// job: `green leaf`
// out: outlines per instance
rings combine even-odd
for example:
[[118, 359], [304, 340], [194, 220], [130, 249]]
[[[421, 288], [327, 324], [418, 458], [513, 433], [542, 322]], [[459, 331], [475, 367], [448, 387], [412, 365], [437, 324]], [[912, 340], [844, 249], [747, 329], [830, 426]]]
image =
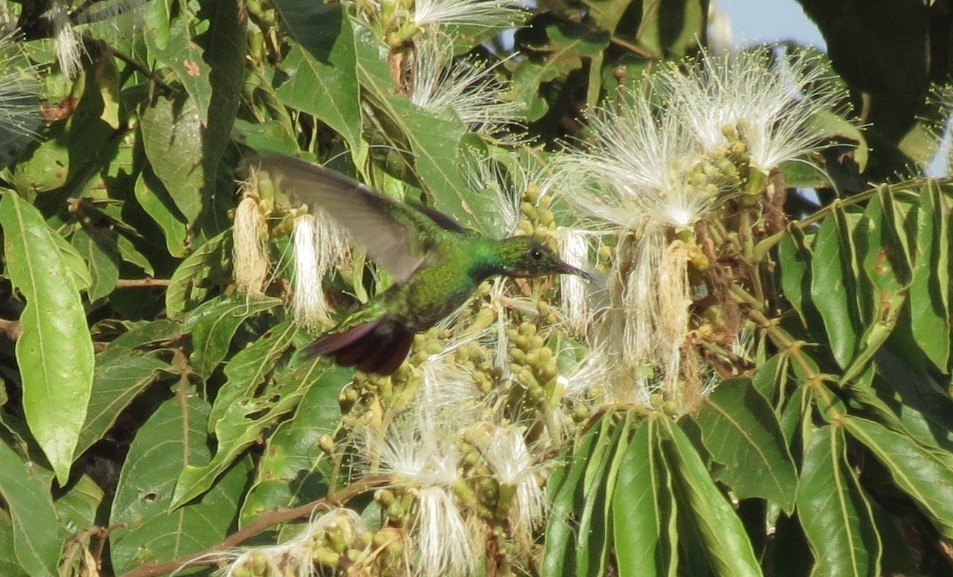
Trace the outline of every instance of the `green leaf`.
[[854, 255], [850, 243], [845, 242], [842, 228], [838, 224], [839, 219], [829, 218], [823, 222], [817, 235], [812, 263], [811, 296], [814, 303], [824, 321], [824, 326], [834, 358], [841, 367], [846, 367], [857, 349], [859, 334], [862, 328], [857, 315], [855, 298], [858, 294], [856, 283]]
[[612, 548], [614, 528], [613, 503], [618, 484], [622, 463], [626, 456], [628, 447], [637, 426], [641, 419], [635, 412], [625, 410], [623, 421], [617, 425], [620, 431], [616, 441], [607, 473], [605, 485], [603, 491], [601, 507], [595, 511], [594, 526], [602, 531], [598, 538], [603, 542], [600, 555], [596, 559], [599, 563], [589, 570], [594, 570], [596, 575], [604, 575], [609, 569], [610, 555]]
[[671, 468], [680, 518], [693, 525], [705, 547], [707, 562], [715, 574], [736, 577], [761, 576], [762, 572], [743, 525], [730, 504], [712, 480], [703, 462], [689, 438], [676, 426], [667, 421], [661, 421], [671, 442], [663, 445], [665, 456]]
[[546, 32], [553, 45], [560, 47], [571, 46], [580, 58], [592, 58], [598, 55], [609, 46], [610, 41], [608, 33], [591, 29], [573, 22], [563, 21], [557, 24], [553, 24], [546, 27]]
[[880, 540], [875, 529], [870, 505], [860, 489], [859, 482], [846, 461], [843, 433], [841, 427], [823, 426], [815, 432], [805, 452], [802, 476], [797, 496], [798, 514], [815, 559], [812, 577], [866, 576], [875, 577], [880, 574]]
[[213, 191], [206, 188], [206, 173], [203, 164], [203, 156], [200, 106], [192, 98], [179, 96], [175, 101], [160, 96], [141, 116], [141, 131], [145, 152], [153, 170], [165, 187], [179, 211], [189, 223], [194, 222], [203, 208], [205, 195]]
[[914, 259], [911, 246], [915, 241], [915, 225], [913, 217], [919, 204], [920, 197], [904, 189], [896, 190], [888, 185], [882, 185], [876, 189], [876, 204], [882, 212], [882, 224], [884, 236], [889, 239], [887, 245], [883, 248], [888, 251], [887, 255], [904, 286], [909, 283]]
[[892, 218], [886, 218], [883, 196], [877, 195], [869, 204], [854, 234], [857, 250], [862, 259], [862, 270], [871, 283], [874, 291], [872, 302], [873, 312], [859, 343], [860, 352], [845, 370], [840, 380], [841, 384], [848, 383], [861, 373], [892, 332], [900, 316], [905, 300], [905, 288], [899, 278], [908, 269], [908, 265], [900, 260], [895, 242], [896, 235]]
[[544, 117], [549, 110], [549, 105], [545, 99], [540, 93], [540, 84], [556, 78], [556, 70], [548, 69], [545, 65], [529, 60], [524, 60], [518, 63], [512, 75], [512, 89], [514, 99], [522, 104], [524, 118], [528, 121], [536, 121]]
[[365, 27], [356, 25], [353, 29], [356, 53], [356, 70], [359, 82], [362, 88], [374, 90], [376, 96], [396, 93], [397, 91], [390, 74], [389, 66], [380, 53], [383, 45], [373, 33]]
[[[355, 30], [359, 81], [368, 91], [368, 97], [384, 117], [379, 123], [388, 123], [388, 129], [399, 133], [388, 137], [396, 149], [410, 148], [414, 161], [412, 169], [421, 187], [432, 198], [434, 207], [449, 214], [462, 223], [480, 230], [480, 219], [473, 216], [493, 210], [493, 199], [489, 196], [468, 194], [468, 184], [460, 169], [460, 148], [468, 127], [458, 120], [430, 113], [417, 107], [406, 96], [394, 95], [393, 84], [379, 56], [379, 42], [367, 31], [359, 28]], [[397, 144], [406, 139], [406, 145]]]
[[93, 285], [92, 277], [86, 264], [86, 262], [76, 249], [64, 238], [56, 233], [51, 236], [60, 250], [65, 264], [70, 271], [75, 285], [78, 291], [86, 290]]
[[530, 48], [524, 52], [528, 57], [517, 64], [513, 74], [513, 99], [523, 104], [527, 121], [534, 121], [542, 118], [549, 109], [550, 105], [543, 96], [545, 90], [542, 85], [553, 81], [557, 84], [571, 73], [584, 67], [586, 59], [591, 61], [589, 78], [592, 83], [586, 101], [594, 105], [593, 99], [598, 97], [601, 80], [600, 65], [604, 52], [610, 41], [610, 33], [574, 22], [563, 20], [543, 26], [542, 22], [533, 28], [541, 28], [539, 35], [532, 34], [533, 38], [522, 38], [528, 31], [525, 27], [517, 36], [520, 43]]
[[31, 151], [28, 158], [23, 159], [12, 167], [9, 174], [9, 181], [15, 189], [30, 194], [46, 192], [60, 188], [66, 184], [71, 166], [70, 159], [69, 138], [72, 134], [67, 125], [57, 123], [52, 127], [46, 138], [36, 149]]
[[231, 251], [231, 231], [226, 231], [209, 240], [190, 255], [177, 267], [170, 280], [165, 299], [167, 314], [173, 318], [183, 318], [185, 312], [189, 311], [205, 300], [210, 293], [209, 280], [225, 274], [223, 268], [229, 266]]
[[863, 132], [856, 123], [830, 110], [825, 109], [817, 112], [810, 117], [808, 127], [826, 139], [840, 138], [854, 141], [857, 145], [853, 152], [853, 158], [859, 172], [863, 173], [867, 165], [869, 149]]
[[316, 360], [295, 365], [292, 369], [272, 376], [279, 357], [283, 355], [298, 331], [292, 323], [281, 323], [252, 344], [238, 352], [226, 365], [224, 371], [228, 380], [219, 392], [210, 414], [208, 425], [218, 439], [218, 446], [212, 461], [201, 467], [187, 467], [180, 477], [173, 500], [174, 506], [202, 493], [212, 482], [242, 451], [260, 438], [267, 429], [273, 428], [282, 416], [293, 410], [308, 388], [326, 372], [327, 366], [324, 361]]
[[90, 301], [95, 301], [111, 293], [115, 288], [119, 275], [119, 261], [114, 239], [109, 239], [101, 235], [92, 236], [86, 229], [81, 228], [74, 233], [71, 242], [87, 263], [92, 282], [87, 293]]
[[118, 234], [115, 238], [118, 251], [122, 260], [139, 268], [146, 274], [150, 276], [154, 276], [155, 272], [147, 257], [140, 252], [132, 241], [122, 234]]
[[189, 316], [185, 328], [186, 332], [191, 330], [193, 349], [189, 359], [195, 372], [206, 379], [226, 356], [233, 336], [240, 325], [248, 318], [264, 311], [270, 310], [281, 304], [281, 299], [264, 297], [252, 299], [245, 295], [235, 295], [231, 297], [217, 297], [196, 308]]
[[618, 24], [622, 18], [626, 10], [630, 7], [630, 2], [614, 2], [610, 0], [584, 0], [584, 4], [588, 7], [590, 11], [589, 18], [598, 25], [599, 29], [607, 31], [611, 33], [615, 32]]
[[268, 396], [267, 388], [280, 359], [290, 346], [297, 332], [295, 325], [289, 322], [284, 322], [273, 327], [257, 340], [234, 355], [225, 366], [224, 371], [227, 380], [217, 394], [209, 416], [209, 432], [215, 431], [224, 415], [238, 403], [246, 403], [258, 396]]
[[253, 123], [236, 117], [234, 131], [237, 139], [241, 139], [248, 147], [258, 150], [267, 150], [292, 155], [298, 153], [300, 149], [295, 139], [294, 132], [288, 127], [286, 122], [279, 120], [268, 120]]
[[[922, 444], [939, 448], [953, 453], [953, 399], [943, 383], [907, 364], [889, 350], [884, 350], [876, 357], [877, 377], [873, 382], [874, 390], [900, 419], [902, 427], [894, 430], [908, 432]], [[881, 423], [893, 428], [888, 422]]]
[[325, 496], [330, 468], [327, 455], [320, 447], [321, 436], [334, 434], [338, 427], [341, 414], [339, 400], [340, 391], [353, 378], [352, 370], [335, 366], [321, 376], [319, 381], [309, 387], [300, 402], [293, 418], [281, 423], [269, 438], [257, 468], [257, 476], [243, 503], [240, 518], [240, 526], [246, 526], [267, 512], [281, 508], [292, 508]]
[[624, 452], [629, 434], [627, 424], [617, 422], [617, 414], [607, 413], [602, 419], [600, 434], [595, 446], [590, 454], [588, 466], [584, 474], [583, 489], [584, 501], [576, 508], [579, 518], [576, 544], [575, 575], [601, 575], [600, 569], [603, 565], [608, 546], [608, 531], [605, 511], [611, 499], [609, 488], [611, 482], [609, 476], [614, 455]]
[[863, 215], [855, 211], [848, 212], [841, 204], [835, 204], [831, 209], [831, 217], [835, 222], [841, 246], [842, 262], [844, 269], [846, 287], [854, 298], [854, 305], [852, 313], [859, 326], [864, 326], [870, 323], [872, 319], [873, 289], [869, 275], [863, 268], [863, 255], [857, 247], [858, 239], [864, 238], [864, 232], [860, 226]]
[[480, 196], [469, 194], [468, 184], [460, 170], [461, 158], [458, 152], [467, 129], [462, 122], [440, 118], [419, 109], [404, 97], [385, 95], [379, 102], [384, 111], [408, 141], [415, 161], [413, 169], [418, 178], [420, 185], [432, 199], [434, 207], [449, 214], [462, 223], [477, 230], [481, 228], [480, 219], [475, 216], [493, 210], [493, 200], [489, 195]]
[[63, 541], [63, 536], [59, 527], [48, 488], [29, 472], [26, 465], [16, 453], [4, 443], [0, 442], [0, 496], [3, 500], [12, 525], [13, 547], [18, 564], [33, 577], [51, 577], [58, 575], [57, 562]]
[[192, 395], [179, 395], [162, 404], [141, 427], [131, 445], [122, 469], [111, 511], [110, 524], [115, 527], [110, 536], [110, 550], [112, 565], [118, 575], [146, 563], [167, 561], [205, 549], [225, 537], [237, 516], [237, 506], [246, 483], [249, 470], [248, 461], [237, 462], [201, 499], [170, 511], [175, 483], [181, 470], [188, 465], [201, 465], [209, 460], [208, 440], [205, 430], [209, 407], [204, 401]]
[[612, 497], [612, 539], [620, 577], [632, 577], [640, 575], [674, 575], [676, 567], [673, 549], [675, 542], [671, 530], [674, 525], [674, 505], [670, 491], [669, 474], [664, 461], [658, 453], [658, 424], [656, 419], [651, 418], [641, 421], [636, 428], [620, 464], [616, 487]]
[[13, 284], [26, 298], [26, 307], [21, 315], [22, 333], [16, 344], [16, 355], [23, 383], [23, 406], [30, 429], [53, 468], [60, 483], [66, 484], [79, 433], [85, 417], [93, 379], [93, 347], [80, 297], [58, 245], [39, 211], [13, 193], [6, 192], [0, 201], [0, 223], [4, 236], [4, 250], [8, 273]]
[[[26, 570], [17, 558], [14, 547], [14, 531], [12, 521], [5, 515], [0, 516], [0, 574], [10, 577], [30, 577]], [[2, 165], [2, 160], [5, 150], [0, 147], [0, 165]], [[4, 136], [1, 131], [0, 136]]]
[[642, 4], [642, 15], [636, 38], [638, 45], [651, 50], [657, 54], [666, 54], [681, 57], [696, 46], [697, 38], [704, 36], [707, 16], [707, 3], [700, 0], [683, 0], [676, 2], [651, 2]]
[[910, 296], [913, 338], [930, 360], [945, 373], [949, 362], [951, 342], [951, 316], [949, 299], [950, 283], [950, 261], [951, 237], [949, 222], [950, 203], [935, 181], [929, 181], [921, 191], [921, 204], [918, 212], [915, 262], [910, 287]]
[[778, 169], [785, 185], [792, 188], [825, 188], [831, 186], [832, 179], [832, 175], [828, 174], [821, 166], [814, 164], [807, 164], [801, 159], [791, 160], [781, 163]]
[[855, 417], [848, 417], [843, 422], [848, 432], [867, 447], [890, 472], [896, 485], [911, 497], [946, 538], [953, 538], [953, 469], [907, 436], [889, 430], [878, 423]]
[[922, 117], [917, 119], [915, 123], [899, 142], [897, 146], [900, 152], [908, 157], [922, 170], [928, 169], [936, 157], [943, 139], [937, 137], [936, 125], [929, 122], [924, 122]]
[[118, 336], [110, 343], [106, 349], [98, 353], [96, 360], [97, 366], [111, 362], [118, 358], [139, 353], [136, 349], [144, 348], [168, 341], [173, 341], [181, 337], [183, 333], [183, 325], [177, 321], [170, 319], [160, 319], [153, 321], [142, 321], [131, 326], [128, 331]]
[[759, 394], [769, 401], [777, 396], [782, 396], [788, 379], [789, 357], [786, 353], [780, 352], [765, 361], [757, 368], [752, 380], [752, 385]]
[[138, 177], [134, 189], [136, 199], [145, 212], [158, 224], [164, 235], [166, 247], [170, 255], [177, 257], [184, 257], [188, 251], [189, 234], [186, 219], [176, 207], [164, 184], [159, 179], [147, 166]]
[[[283, 69], [291, 79], [277, 88], [276, 93], [283, 103], [289, 107], [313, 115], [341, 134], [352, 148], [359, 147], [361, 119], [360, 102], [355, 75], [324, 64], [316, 60], [299, 46], [294, 46], [283, 63]], [[321, 98], [315, 98], [315, 86], [320, 87]], [[316, 6], [341, 9], [340, 5], [317, 5]]]
[[204, 7], [209, 7], [209, 30], [201, 39], [205, 46], [204, 57], [211, 68], [208, 78], [211, 90], [207, 119], [203, 126], [203, 160], [207, 186], [214, 191], [214, 176], [217, 172], [227, 146], [231, 140], [231, 133], [244, 89], [245, 57], [248, 43], [245, 18], [247, 18], [238, 0], [217, 0], [213, 3], [205, 3]]
[[862, 218], [854, 232], [854, 242], [859, 255], [862, 260], [862, 270], [866, 273], [877, 290], [895, 290], [903, 285], [899, 279], [905, 264], [897, 252], [899, 247], [889, 245], [895, 242], [898, 233], [894, 227], [894, 223], [883, 203], [892, 204], [888, 196], [878, 194], [872, 198], [865, 210]]
[[155, 381], [161, 372], [170, 368], [167, 363], [151, 356], [129, 352], [121, 354], [101, 352], [96, 358], [96, 367], [91, 396], [85, 421], [79, 436], [77, 447], [77, 454], [81, 454], [104, 435], [116, 421], [123, 410], [151, 384]]
[[781, 271], [781, 286], [784, 296], [791, 304], [800, 317], [802, 322], [807, 324], [815, 309], [811, 296], [811, 265], [813, 258], [812, 252], [803, 232], [798, 226], [791, 224], [787, 230], [787, 234], [781, 240], [778, 248]]
[[144, 34], [144, 39], [150, 50], [159, 62], [173, 70], [192, 101], [196, 102], [196, 112], [202, 124], [207, 124], [212, 92], [209, 76], [210, 68], [204, 57], [202, 48], [193, 40], [189, 18], [180, 17], [172, 20], [168, 36], [162, 38], [162, 44], [157, 43], [155, 38], [148, 34]]
[[796, 439], [795, 436], [798, 431], [799, 425], [804, 424], [804, 416], [810, 414], [810, 408], [806, 406], [809, 395], [805, 395], [806, 387], [797, 387], [791, 394], [787, 402], [781, 411], [779, 418], [779, 424], [787, 446], [793, 447]]
[[[350, 20], [340, 4], [318, 4], [311, 2], [280, 0], [275, 3], [281, 14], [284, 22], [300, 45], [293, 46], [282, 64], [282, 69], [291, 78], [276, 89], [277, 96], [289, 107], [312, 114], [343, 136], [353, 151], [360, 147], [362, 127], [360, 90], [357, 81], [355, 45]], [[321, 96], [315, 99], [316, 92]]]
[[62, 522], [75, 529], [91, 528], [97, 525], [97, 513], [105, 497], [105, 492], [88, 474], [84, 474], [69, 486], [68, 490], [56, 499], [54, 505], [57, 515]]
[[721, 383], [711, 395], [704, 398], [696, 420], [701, 430], [705, 445], [715, 460], [725, 466], [717, 472], [717, 478], [731, 488], [738, 498], [760, 497], [777, 504], [788, 514], [792, 513], [797, 485], [797, 474], [776, 417], [767, 400], [758, 393], [747, 379], [733, 379]]
[[170, 7], [167, 3], [149, 3], [143, 8], [144, 32], [144, 37], [148, 40], [147, 47], [151, 50], [150, 57], [154, 58], [158, 55], [153, 51], [165, 49], [168, 46], [171, 27], [170, 16], [171, 18]]
[[575, 566], [574, 556], [575, 549], [570, 546], [574, 532], [573, 521], [574, 513], [583, 502], [583, 474], [587, 471], [588, 458], [592, 451], [601, 428], [594, 426], [585, 433], [572, 448], [571, 457], [551, 478], [547, 488], [552, 506], [545, 534], [545, 546], [541, 566], [543, 575], [569, 575]]
[[302, 363], [276, 376], [273, 383], [256, 396], [242, 399], [229, 407], [214, 429], [218, 444], [215, 455], [209, 463], [200, 467], [189, 466], [181, 474], [173, 500], [173, 507], [204, 492], [214, 479], [218, 475], [248, 447], [259, 441], [266, 432], [274, 428], [283, 417], [295, 409], [303, 396], [311, 387], [340, 386], [341, 382], [336, 372], [330, 371], [324, 360], [316, 360], [309, 363]]
[[[99, 167], [115, 149], [116, 144], [115, 106], [116, 70], [111, 58], [99, 57], [103, 54], [98, 45], [91, 43], [88, 50], [89, 64], [84, 74], [76, 79], [65, 103], [68, 107], [69, 115], [64, 121], [52, 123], [30, 152], [28, 158], [24, 158], [13, 167], [11, 180], [15, 188], [25, 193], [45, 192], [81, 183], [77, 181], [87, 178], [86, 173]], [[46, 87], [53, 85], [52, 80]]]

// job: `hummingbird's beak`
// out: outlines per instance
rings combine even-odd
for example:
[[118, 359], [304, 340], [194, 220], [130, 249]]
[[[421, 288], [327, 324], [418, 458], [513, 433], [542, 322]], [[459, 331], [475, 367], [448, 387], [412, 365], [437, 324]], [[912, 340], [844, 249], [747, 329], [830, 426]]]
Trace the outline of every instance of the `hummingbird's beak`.
[[589, 282], [592, 282], [594, 280], [593, 276], [589, 273], [581, 269], [568, 264], [563, 261], [560, 261], [558, 267], [559, 265], [559, 274], [570, 274], [582, 277]]

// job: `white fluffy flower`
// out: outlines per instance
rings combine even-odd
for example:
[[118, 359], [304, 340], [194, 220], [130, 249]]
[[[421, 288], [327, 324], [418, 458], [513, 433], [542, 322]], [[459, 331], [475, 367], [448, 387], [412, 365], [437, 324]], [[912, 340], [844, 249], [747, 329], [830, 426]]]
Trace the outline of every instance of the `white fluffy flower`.
[[314, 329], [327, 322], [329, 315], [322, 284], [324, 277], [349, 254], [345, 233], [328, 217], [320, 213], [314, 216], [309, 214], [301, 215], [295, 219], [292, 237], [292, 242], [294, 261], [293, 288], [293, 312], [296, 319], [309, 329]]
[[537, 474], [541, 472], [541, 468], [537, 463], [537, 459], [526, 442], [519, 427], [508, 425], [494, 428], [489, 444], [484, 450], [484, 455], [500, 486], [501, 499], [506, 492], [511, 492], [512, 501], [509, 512], [510, 524], [514, 532], [525, 542], [530, 542], [532, 529], [539, 526], [543, 521], [547, 505], [544, 493], [537, 480]]
[[751, 166], [767, 173], [787, 161], [799, 159], [820, 147], [824, 133], [811, 121], [817, 113], [834, 108], [842, 95], [827, 79], [829, 69], [817, 58], [802, 50], [792, 55], [781, 54], [773, 55], [769, 48], [760, 48], [749, 52], [717, 55], [703, 52], [699, 59], [683, 69], [672, 67], [657, 76], [661, 92], [679, 106], [680, 116], [690, 131], [706, 151], [727, 144], [725, 129], [736, 129], [748, 147]]
[[522, 13], [511, 0], [415, 0], [413, 21], [418, 27], [451, 25], [501, 29], [511, 26], [521, 18]]
[[[244, 197], [236, 209], [232, 234], [233, 240], [233, 272], [237, 289], [240, 293], [252, 296], [259, 296], [263, 294], [268, 278], [270, 263], [266, 242], [267, 229], [260, 211], [257, 197], [251, 194]], [[251, 183], [243, 183], [244, 188], [251, 190]]]
[[16, 46], [13, 35], [0, 36], [0, 136], [10, 134], [11, 140], [34, 137], [42, 122], [39, 97], [40, 83], [37, 69], [23, 58]]
[[475, 133], [488, 136], [496, 135], [507, 128], [518, 124], [520, 120], [520, 105], [504, 97], [509, 86], [495, 75], [496, 66], [464, 59], [454, 59], [452, 40], [441, 34], [424, 34], [415, 43], [416, 53], [411, 101], [420, 108], [438, 113], [451, 111]]
[[[563, 312], [570, 327], [578, 334], [583, 335], [587, 333], [592, 320], [593, 312], [592, 301], [589, 294], [589, 281], [576, 275], [560, 275], [560, 298]], [[556, 232], [559, 257], [565, 262], [578, 268], [585, 269], [590, 268], [589, 255], [592, 242], [598, 235], [591, 232], [575, 228], [561, 227]]]
[[425, 577], [465, 576], [475, 574], [477, 566], [477, 545], [473, 533], [467, 523], [450, 490], [444, 487], [431, 486], [420, 489], [417, 493], [417, 510], [416, 521], [412, 530], [417, 546], [418, 554], [416, 567], [418, 575]]
[[465, 517], [464, 511], [453, 492], [453, 486], [462, 479], [458, 471], [459, 451], [457, 447], [458, 437], [446, 427], [442, 427], [427, 419], [425, 412], [416, 412], [400, 418], [392, 423], [385, 440], [375, 433], [368, 434], [369, 459], [379, 459], [380, 471], [391, 475], [395, 482], [413, 491], [416, 496], [415, 520], [410, 533], [416, 546], [415, 570], [417, 574], [426, 577], [441, 577], [447, 575], [473, 575], [477, 565], [477, 538]]
[[707, 214], [717, 198], [717, 192], [691, 183], [688, 177], [689, 170], [699, 158], [690, 134], [679, 119], [679, 110], [671, 106], [660, 112], [646, 93], [636, 92], [613, 109], [603, 109], [592, 115], [591, 124], [595, 142], [587, 152], [574, 154], [563, 160], [559, 177], [564, 181], [567, 201], [576, 206], [583, 215], [625, 229], [640, 231], [661, 226], [686, 227]]
[[48, 14], [53, 26], [53, 32], [58, 58], [62, 70], [69, 78], [75, 78], [81, 67], [81, 58], [85, 51], [80, 34], [75, 31], [69, 18], [69, 3], [63, 0], [55, 0]]

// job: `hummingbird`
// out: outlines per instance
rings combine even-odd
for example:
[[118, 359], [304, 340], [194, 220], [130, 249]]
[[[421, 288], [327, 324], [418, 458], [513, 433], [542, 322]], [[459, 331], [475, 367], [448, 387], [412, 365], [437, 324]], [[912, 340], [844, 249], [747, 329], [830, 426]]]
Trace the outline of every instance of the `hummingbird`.
[[389, 271], [394, 281], [390, 287], [376, 295], [305, 349], [306, 356], [331, 356], [338, 365], [355, 366], [364, 372], [385, 375], [393, 373], [408, 355], [415, 334], [427, 330], [461, 306], [484, 280], [494, 276], [531, 277], [552, 274], [573, 274], [592, 280], [588, 273], [563, 261], [540, 238], [521, 236], [497, 240], [464, 227], [450, 216], [422, 203], [397, 201], [332, 170], [290, 156], [268, 153], [256, 153], [246, 162], [265, 171], [292, 200], [321, 211], [338, 223], [374, 262]]

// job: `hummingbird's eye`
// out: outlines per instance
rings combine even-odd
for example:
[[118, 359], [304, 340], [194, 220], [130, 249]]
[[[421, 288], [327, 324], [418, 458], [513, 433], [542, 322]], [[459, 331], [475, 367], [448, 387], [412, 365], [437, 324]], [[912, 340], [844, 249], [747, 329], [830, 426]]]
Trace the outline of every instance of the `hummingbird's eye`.
[[541, 249], [537, 248], [532, 248], [529, 252], [529, 256], [534, 260], [541, 260], [543, 256], [543, 253]]

